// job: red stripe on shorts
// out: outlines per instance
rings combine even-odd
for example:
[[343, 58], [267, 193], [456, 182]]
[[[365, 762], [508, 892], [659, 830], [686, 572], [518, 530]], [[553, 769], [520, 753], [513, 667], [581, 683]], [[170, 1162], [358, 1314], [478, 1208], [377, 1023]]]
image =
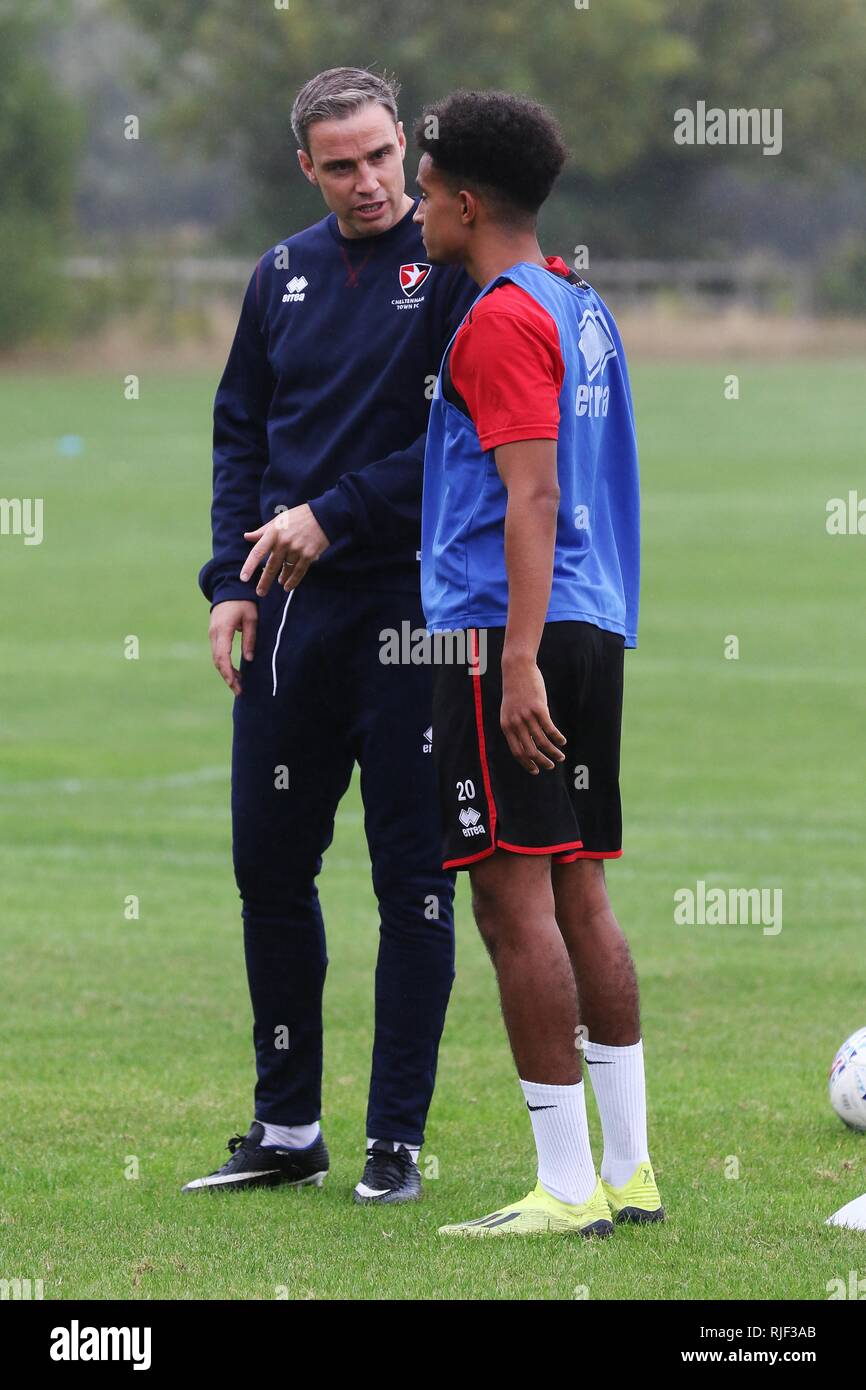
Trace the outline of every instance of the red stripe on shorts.
[[470, 629], [470, 637], [472, 657], [472, 676], [476, 725], [485, 796], [487, 801], [490, 824], [489, 832], [492, 846], [496, 846], [496, 811], [489, 774], [483, 720], [481, 686], [481, 675], [478, 669], [478, 640], [477, 629]]

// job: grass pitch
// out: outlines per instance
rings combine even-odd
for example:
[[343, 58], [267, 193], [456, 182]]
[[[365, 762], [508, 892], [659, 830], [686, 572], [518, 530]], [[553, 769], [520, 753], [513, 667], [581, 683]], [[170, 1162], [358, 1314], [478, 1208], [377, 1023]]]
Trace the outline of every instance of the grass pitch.
[[[632, 944], [641, 983], [652, 1153], [669, 1221], [658, 1229], [618, 1230], [611, 1241], [440, 1241], [437, 1225], [482, 1214], [528, 1191], [534, 1172], [532, 1137], [499, 1018], [494, 979], [470, 918], [464, 881], [458, 906], [458, 970], [425, 1149], [425, 1200], [406, 1208], [354, 1208], [349, 1198], [362, 1163], [377, 926], [356, 785], [345, 799], [320, 885], [329, 934], [324, 1125], [334, 1164], [323, 1190], [180, 1197], [179, 1185], [222, 1162], [226, 1138], [251, 1120], [252, 1043], [227, 810], [231, 698], [209, 664], [206, 606], [194, 581], [208, 548], [210, 408], [215, 378], [143, 376], [140, 402], [125, 402], [121, 375], [2, 378], [2, 495], [44, 498], [44, 543], [0, 535], [2, 722], [0, 730], [0, 880], [2, 887], [3, 1162], [0, 1166], [0, 1277], [42, 1279], [46, 1298], [826, 1299], [828, 1282], [866, 1268], [866, 1235], [825, 1228], [824, 1217], [866, 1189], [866, 1137], [846, 1130], [828, 1108], [825, 1076], [838, 1043], [866, 1022], [862, 756], [866, 675], [862, 536], [827, 536], [825, 503], [862, 483], [862, 362], [644, 367], [634, 372], [644, 497], [644, 575], [640, 649], [628, 656], [623, 764], [625, 855], [608, 873], [613, 902]], [[675, 926], [673, 893], [702, 879], [710, 886], [783, 889], [783, 930], [768, 936], [759, 925]], [[724, 374], [739, 371], [740, 400], [724, 399]], [[126, 637], [139, 638], [139, 660], [124, 658]], [[123, 915], [130, 894], [140, 901], [138, 920]], [[598, 1118], [590, 1100], [591, 1129], [600, 1162]], [[725, 659], [728, 637], [739, 638], [739, 659]]]

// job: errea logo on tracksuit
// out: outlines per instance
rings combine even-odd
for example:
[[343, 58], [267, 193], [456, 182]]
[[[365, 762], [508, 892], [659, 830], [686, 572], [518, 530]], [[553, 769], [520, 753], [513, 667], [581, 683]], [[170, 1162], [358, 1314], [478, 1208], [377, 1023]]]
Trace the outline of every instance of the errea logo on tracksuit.
[[286, 285], [287, 293], [282, 294], [282, 303], [302, 302], [305, 298], [305, 291], [308, 286], [308, 280], [303, 276], [298, 277], [293, 277]]

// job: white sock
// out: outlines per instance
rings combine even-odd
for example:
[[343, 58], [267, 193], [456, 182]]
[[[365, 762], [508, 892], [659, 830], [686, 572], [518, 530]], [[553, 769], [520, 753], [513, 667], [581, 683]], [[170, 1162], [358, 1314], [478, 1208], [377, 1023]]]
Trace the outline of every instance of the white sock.
[[597, 1184], [597, 1176], [589, 1139], [583, 1081], [570, 1085], [550, 1085], [520, 1080], [529, 1111], [538, 1155], [538, 1180], [551, 1195], [568, 1204], [575, 1205], [586, 1201], [592, 1194]]
[[619, 1188], [630, 1180], [639, 1164], [649, 1160], [648, 1149], [644, 1060], [642, 1038], [637, 1043], [627, 1046], [610, 1046], [587, 1041], [584, 1053], [600, 1115], [604, 1144], [601, 1177], [611, 1185]]
[[420, 1146], [416, 1147], [408, 1144], [403, 1141], [382, 1141], [368, 1137], [366, 1142], [368, 1149], [372, 1147], [374, 1143], [381, 1142], [392, 1143], [395, 1153], [398, 1148], [402, 1146], [407, 1148], [412, 1158], [417, 1167], [420, 1150]]
[[261, 1140], [261, 1147], [300, 1148], [309, 1147], [318, 1138], [320, 1131], [320, 1126], [318, 1121], [306, 1125], [284, 1126], [270, 1124], [263, 1121], [258, 1121], [263, 1125], [264, 1134]]

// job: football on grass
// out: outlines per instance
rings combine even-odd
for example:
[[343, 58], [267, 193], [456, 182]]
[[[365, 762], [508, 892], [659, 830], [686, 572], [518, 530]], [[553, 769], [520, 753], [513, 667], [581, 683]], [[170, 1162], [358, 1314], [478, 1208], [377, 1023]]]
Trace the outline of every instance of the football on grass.
[[850, 1127], [860, 1131], [866, 1131], [866, 1026], [847, 1039], [837, 1051], [829, 1073], [829, 1095], [832, 1106], [841, 1119]]

